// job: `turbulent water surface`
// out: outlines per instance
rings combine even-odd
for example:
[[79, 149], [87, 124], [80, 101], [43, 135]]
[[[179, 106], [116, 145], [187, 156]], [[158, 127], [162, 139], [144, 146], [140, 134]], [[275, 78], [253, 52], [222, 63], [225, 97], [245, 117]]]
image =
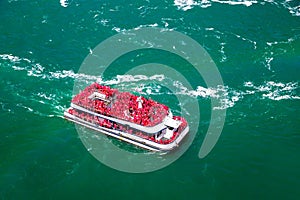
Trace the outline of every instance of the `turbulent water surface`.
[[[299, 70], [300, 64], [300, 2], [296, 0], [187, 0], [107, 1], [53, 0], [49, 1], [25, 0], [0, 0], [0, 7], [0, 138], [0, 199], [63, 199], [70, 198], [81, 199], [85, 198], [96, 199], [180, 199], [297, 199], [300, 195], [299, 187], [300, 183], [300, 106]], [[164, 82], [173, 85], [176, 90], [175, 94], [184, 98], [183, 107], [188, 107], [190, 102], [198, 101], [201, 112], [201, 120], [189, 123], [200, 123], [193, 143], [180, 159], [163, 169], [148, 174], [132, 174], [120, 172], [103, 165], [89, 153], [80, 140], [73, 124], [65, 121], [62, 116], [72, 97], [73, 84], [76, 79], [89, 82], [95, 81], [95, 77], [77, 72], [85, 57], [101, 42], [113, 35], [132, 29], [138, 30], [145, 27], [156, 27], [177, 31], [187, 35], [203, 46], [215, 62], [223, 78], [224, 86], [208, 88], [203, 81], [191, 80], [192, 86], [190, 90], [182, 83], [159, 72], [151, 77], [146, 76], [124, 75], [117, 70], [113, 71], [111, 76], [99, 78], [102, 83], [125, 91], [133, 91], [139, 86], [144, 86], [139, 93], [167, 104], [178, 113], [178, 104], [168, 90], [159, 85]], [[226, 120], [221, 137], [212, 152], [202, 160], [197, 156], [210, 122], [210, 99], [217, 99], [220, 105], [211, 109], [227, 110]], [[134, 66], [138, 64], [160, 62], [192, 76], [192, 72], [184, 71], [185, 62], [172, 55], [147, 52], [138, 52], [122, 57], [112, 65], [117, 66]], [[118, 140], [113, 142], [125, 149], [133, 147], [122, 146]], [[184, 115], [189, 115], [188, 110], [183, 110]]]

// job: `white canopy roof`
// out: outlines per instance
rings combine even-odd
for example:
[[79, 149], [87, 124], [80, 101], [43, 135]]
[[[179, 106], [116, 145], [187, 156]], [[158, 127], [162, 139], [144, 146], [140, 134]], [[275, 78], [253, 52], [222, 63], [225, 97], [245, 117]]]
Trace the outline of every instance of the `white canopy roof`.
[[97, 98], [95, 99], [98, 99], [105, 101], [109, 101], [106, 99], [106, 95], [102, 93], [97, 92], [93, 92], [89, 97], [89, 98], [93, 99]]
[[164, 119], [164, 125], [171, 127], [176, 129], [177, 128], [180, 126], [181, 122], [182, 121], [179, 121], [175, 120], [168, 116]]

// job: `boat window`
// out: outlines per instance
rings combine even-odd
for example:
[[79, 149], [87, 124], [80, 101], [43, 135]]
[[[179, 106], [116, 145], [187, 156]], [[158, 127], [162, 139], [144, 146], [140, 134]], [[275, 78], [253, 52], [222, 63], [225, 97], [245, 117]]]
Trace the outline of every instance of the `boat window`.
[[175, 128], [171, 127], [168, 127], [169, 130], [173, 130]]

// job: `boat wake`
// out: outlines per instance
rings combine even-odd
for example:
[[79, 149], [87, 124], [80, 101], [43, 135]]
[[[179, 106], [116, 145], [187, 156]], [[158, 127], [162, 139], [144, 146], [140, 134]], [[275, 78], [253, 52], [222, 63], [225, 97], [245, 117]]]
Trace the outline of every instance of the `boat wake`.
[[294, 16], [300, 16], [300, 5], [296, 2], [299, 0], [285, 0], [281, 1], [269, 0], [263, 0], [259, 1], [255, 0], [197, 0], [174, 0], [174, 5], [180, 10], [186, 11], [198, 6], [202, 8], [207, 8], [213, 6], [213, 4], [225, 4], [233, 6], [241, 5], [242, 6], [246, 6], [248, 7], [257, 4], [263, 5], [267, 4], [267, 3], [278, 7], [282, 7], [288, 10], [291, 15]]
[[[9, 73], [26, 73], [24, 77], [20, 76], [20, 80], [5, 82], [1, 81], [4, 86], [4, 91], [15, 97], [16, 101], [13, 106], [5, 97], [0, 97], [0, 107], [3, 111], [13, 113], [14, 111], [14, 106], [24, 109], [26, 112], [30, 112], [41, 116], [54, 117], [63, 117], [63, 111], [67, 108], [67, 104], [72, 97], [73, 84], [75, 79], [87, 83], [91, 83], [96, 81], [102, 84], [112, 86], [125, 91], [135, 91], [143, 95], [164, 95], [170, 93], [161, 87], [164, 83], [172, 84], [175, 89], [171, 94], [179, 95], [183, 95], [190, 98], [204, 99], [217, 99], [221, 105], [212, 109], [226, 109], [234, 107], [237, 103], [242, 101], [245, 97], [253, 98], [253, 101], [270, 100], [274, 101], [291, 100], [300, 100], [299, 91], [299, 82], [278, 82], [271, 80], [261, 83], [257, 83], [250, 81], [245, 81], [238, 89], [232, 88], [227, 85], [220, 85], [214, 88], [208, 88], [201, 86], [196, 86], [194, 90], [190, 90], [177, 80], [173, 80], [161, 74], [156, 74], [152, 76], [138, 75], [118, 75], [114, 78], [109, 80], [105, 80], [99, 77], [83, 74], [78, 74], [71, 70], [51, 71], [48, 70], [40, 64], [25, 58], [21, 58], [8, 54], [0, 55], [0, 70]], [[37, 91], [33, 90], [29, 94], [27, 91], [27, 86], [23, 84], [22, 79], [26, 79], [26, 83], [34, 85], [38, 78], [40, 86]], [[61, 89], [61, 82], [65, 83], [65, 88]], [[50, 106], [52, 112], [48, 112]], [[188, 104], [189, 100], [184, 103]]]

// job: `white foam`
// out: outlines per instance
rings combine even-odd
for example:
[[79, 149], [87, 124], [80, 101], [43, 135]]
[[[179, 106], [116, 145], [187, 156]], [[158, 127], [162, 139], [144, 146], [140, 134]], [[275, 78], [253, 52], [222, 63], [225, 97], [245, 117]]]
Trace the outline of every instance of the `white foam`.
[[281, 41], [272, 41], [266, 42], [267, 45], [271, 47], [275, 45], [282, 44], [290, 44], [297, 39], [298, 39], [299, 36], [295, 35], [297, 36], [294, 36], [285, 40]]
[[100, 22], [103, 26], [108, 26], [108, 22], [111, 20], [105, 19], [101, 19]]
[[119, 33], [121, 32], [121, 28], [117, 27], [114, 27], [111, 29]]
[[189, 90], [179, 82], [178, 81], [174, 81], [173, 85], [178, 88], [178, 92], [175, 92], [176, 95], [185, 95], [193, 97], [210, 98], [218, 99], [219, 101], [219, 106], [214, 107], [213, 109], [226, 109], [234, 106], [236, 102], [243, 98], [242, 93], [238, 91], [231, 89], [227, 86], [220, 85], [214, 88], [207, 88], [200, 86], [198, 86], [196, 90]]
[[201, 0], [200, 7], [203, 8], [207, 8], [211, 6], [211, 2], [208, 0]]
[[[223, 86], [221, 85], [214, 88], [207, 88], [199, 85], [195, 90], [190, 90], [184, 86], [181, 82], [173, 80], [164, 76], [163, 74], [156, 74], [151, 76], [141, 75], [117, 75], [114, 79], [108, 80], [103, 80], [102, 77], [78, 73], [71, 70], [66, 70], [51, 72], [47, 72], [45, 67], [37, 63], [35, 63], [25, 58], [21, 58], [8, 54], [0, 55], [0, 58], [4, 60], [8, 60], [13, 63], [12, 69], [16, 71], [26, 71], [28, 76], [38, 77], [43, 79], [46, 78], [49, 80], [58, 79], [65, 79], [69, 78], [89, 82], [93, 82], [97, 80], [100, 84], [111, 85], [117, 85], [120, 87], [128, 88], [128, 85], [132, 86], [131, 91], [138, 87], [140, 93], [146, 95], [162, 95], [161, 87], [157, 84], [151, 85], [144, 85], [146, 81], [153, 83], [157, 81], [165, 83], [169, 81], [176, 89], [176, 91], [171, 91], [176, 95], [186, 95], [191, 97], [210, 98], [217, 99], [220, 103], [220, 105], [212, 109], [226, 109], [234, 106], [238, 102], [246, 96], [254, 96], [259, 99], [267, 99], [277, 101], [292, 99], [295, 100], [299, 100], [300, 98], [297, 94], [297, 90], [299, 89], [298, 82], [288, 82], [288, 83], [272, 81], [266, 81], [259, 85], [258, 85], [251, 81], [244, 82], [241, 89], [234, 89], [227, 86]], [[51, 94], [44, 92], [40, 92], [36, 94], [32, 94], [34, 99], [33, 100], [42, 104], [50, 105], [54, 108], [55, 112], [61, 113], [64, 109], [61, 104], [62, 99], [67, 97], [64, 94], [60, 95]], [[27, 110], [31, 111], [30, 109], [26, 108]]]
[[300, 15], [300, 7], [299, 3], [296, 2], [300, 0], [287, 0], [279, 2], [278, 1], [270, 0], [257, 1], [255, 0], [197, 0], [199, 1], [193, 0], [174, 0], [174, 5], [180, 10], [186, 11], [191, 9], [195, 7], [195, 6], [199, 6], [202, 8], [206, 8], [210, 7], [214, 3], [225, 4], [233, 6], [237, 6], [240, 5], [249, 7], [255, 4], [265, 5], [267, 3], [278, 6], [282, 7], [288, 10], [289, 13], [293, 16], [299, 17]]
[[12, 63], [15, 64], [11, 67], [16, 71], [26, 71], [28, 76], [30, 76], [46, 78], [46, 75], [44, 74], [43, 73], [45, 69], [42, 65], [38, 63], [34, 63], [30, 60], [26, 58], [19, 58], [18, 56], [14, 56], [10, 54], [2, 54], [4, 55], [0, 55], [0, 58], [4, 60], [8, 60]]
[[224, 4], [235, 5], [243, 5], [248, 6], [246, 7], [253, 5], [251, 4], [256, 4], [259, 2], [255, 1], [247, 1], [249, 0], [241, 1], [232, 1], [228, 0], [230, 1], [215, 0], [210, 0], [213, 2]]
[[261, 94], [262, 99], [268, 99], [277, 101], [291, 99], [299, 99], [299, 96], [296, 95], [296, 92], [299, 87], [297, 82], [290, 82], [286, 83], [271, 81], [265, 81], [264, 84], [256, 86], [252, 83], [251, 85], [247, 85], [247, 87], [253, 89], [255, 95], [256, 94]]
[[33, 112], [34, 110], [31, 108], [22, 104], [23, 103], [19, 103], [15, 105], [18, 107], [20, 107], [25, 109], [29, 111], [29, 112]]
[[68, 7], [69, 3], [68, 0], [60, 0], [60, 5], [65, 8]]
[[226, 43], [221, 43], [221, 47], [219, 51], [221, 54], [221, 58], [220, 62], [226, 62], [227, 61], [227, 57], [224, 50], [225, 46]]
[[91, 75], [87, 74], [80, 73], [76, 73], [72, 70], [50, 71], [46, 71], [42, 65], [38, 63], [34, 63], [28, 59], [24, 58], [19, 58], [19, 57], [7, 54], [1, 55], [0, 56], [4, 60], [8, 60], [14, 64], [12, 67], [15, 71], [23, 71], [27, 72], [27, 76], [35, 77], [39, 77], [39, 78], [51, 80], [56, 79], [68, 79], [68, 78], [86, 82], [92, 82], [96, 81], [101, 82], [104, 84], [112, 85], [124, 82], [136, 82], [146, 80], [153, 80], [162, 81], [165, 77], [161, 74], [157, 74], [152, 76], [136, 75], [117, 75], [115, 79], [103, 81], [100, 76]]
[[265, 0], [259, 4], [265, 5], [263, 4], [268, 3], [278, 6], [276, 7], [282, 7], [288, 10], [288, 11], [292, 16], [299, 17], [300, 15], [300, 9], [299, 0], [286, 0], [282, 1], [268, 0]]
[[271, 62], [272, 62], [274, 58], [272, 57], [266, 57], [266, 66], [268, 70], [271, 70]]
[[162, 74], [158, 74], [150, 76], [142, 75], [131, 75], [127, 74], [125, 75], [117, 75], [114, 79], [103, 81], [105, 80], [100, 79], [99, 78], [97, 82], [101, 83], [99, 84], [114, 85], [122, 83], [135, 82], [145, 81], [152, 80], [154, 80], [161, 81], [165, 79], [165, 76]]
[[[286, 0], [282, 3], [283, 7], [286, 7], [284, 8], [288, 9], [289, 13], [293, 16], [298, 16], [296, 17], [300, 16], [300, 6], [298, 0]], [[293, 5], [295, 1], [296, 1], [295, 5]]]
[[253, 87], [254, 86], [252, 82], [250, 81], [246, 81], [245, 83], [244, 81], [244, 86], [247, 87]]
[[218, 90], [210, 88], [205, 88], [201, 86], [198, 86], [195, 95], [196, 93], [198, 97], [199, 96], [206, 98], [207, 97], [212, 97], [217, 98], [219, 97], [217, 93], [218, 93]]
[[239, 90], [231, 88], [227, 86], [218, 86], [214, 88], [206, 88], [199, 85], [196, 90], [189, 90], [185, 87], [178, 81], [174, 81], [174, 86], [180, 90], [175, 94], [180, 95], [185, 95], [193, 97], [209, 98], [213, 98], [219, 100], [220, 105], [212, 109], [226, 109], [234, 106], [238, 102], [247, 96], [251, 96], [255, 95], [255, 98], [262, 99], [267, 99], [276, 101], [293, 99], [294, 100], [299, 100], [300, 98], [296, 93], [299, 87], [297, 82], [290, 82], [286, 83], [271, 81], [267, 81], [260, 85], [256, 85], [250, 81], [246, 81], [243, 85], [246, 89]]
[[40, 92], [36, 94], [37, 96], [47, 100], [54, 100], [54, 99], [56, 95], [52, 94], [46, 94], [44, 93]]
[[256, 46], [257, 42], [242, 36], [234, 33], [230, 33], [235, 36], [239, 39], [244, 40], [242, 41], [246, 41], [252, 44], [254, 49], [255, 49], [258, 47]]
[[194, 6], [199, 5], [200, 5], [200, 3], [193, 0], [174, 0], [174, 5], [177, 6], [178, 9], [185, 11], [192, 9]]
[[21, 71], [25, 69], [23, 67], [13, 66], [11, 67], [16, 71]]
[[12, 62], [19, 62], [21, 59], [19, 57], [11, 55], [12, 54], [2, 54], [1, 56], [0, 54], [0, 58], [4, 60], [10, 60]]
[[151, 94], [152, 93], [151, 89], [148, 88], [146, 91], [147, 94]]
[[232, 5], [234, 6], [239, 5], [243, 5], [248, 7], [258, 3], [258, 1], [254, 0], [240, 0], [236, 1], [226, 0], [203, 0], [199, 1], [191, 0], [174, 0], [174, 5], [177, 6], [178, 9], [185, 11], [189, 10], [196, 6], [200, 6], [202, 8], [207, 8], [213, 5], [212, 4], [212, 3], [216, 3]]

